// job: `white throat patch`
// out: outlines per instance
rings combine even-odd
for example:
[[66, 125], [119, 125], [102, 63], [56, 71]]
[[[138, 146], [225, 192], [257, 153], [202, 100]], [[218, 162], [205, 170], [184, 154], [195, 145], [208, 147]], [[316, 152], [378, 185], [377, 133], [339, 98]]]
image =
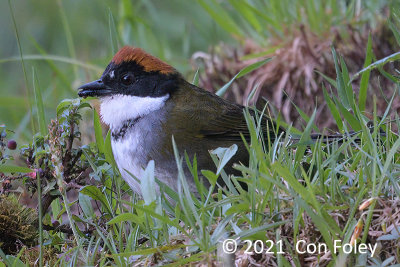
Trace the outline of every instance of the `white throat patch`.
[[113, 96], [105, 97], [101, 99], [101, 103], [100, 112], [103, 122], [109, 125], [111, 129], [116, 129], [122, 126], [125, 121], [130, 119], [134, 119], [148, 114], [159, 109], [164, 106], [165, 101], [169, 98], [169, 94], [161, 97], [145, 97], [131, 96], [118, 94]]

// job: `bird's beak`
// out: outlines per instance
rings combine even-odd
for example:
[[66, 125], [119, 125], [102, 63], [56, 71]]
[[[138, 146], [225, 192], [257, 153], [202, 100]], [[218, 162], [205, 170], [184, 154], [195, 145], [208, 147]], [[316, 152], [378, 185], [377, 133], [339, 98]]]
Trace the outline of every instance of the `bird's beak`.
[[85, 84], [78, 88], [79, 92], [78, 93], [79, 96], [85, 98], [89, 96], [104, 96], [109, 95], [112, 93], [112, 89], [108, 86], [103, 83], [101, 79]]

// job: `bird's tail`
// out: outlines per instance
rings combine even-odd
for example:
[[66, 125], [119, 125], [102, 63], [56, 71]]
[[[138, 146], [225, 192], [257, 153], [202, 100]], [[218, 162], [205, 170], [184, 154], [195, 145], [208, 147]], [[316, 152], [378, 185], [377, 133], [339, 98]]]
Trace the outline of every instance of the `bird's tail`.
[[[330, 134], [328, 135], [316, 133], [317, 134], [311, 134], [310, 138], [312, 139], [308, 142], [304, 143], [306, 145], [310, 145], [315, 143], [316, 142], [320, 141], [323, 143], [327, 144], [336, 142], [340, 144], [347, 141], [351, 141], [357, 144], [361, 144], [361, 138], [357, 136], [360, 134], [360, 131], [351, 131], [344, 134], [336, 133], [338, 134]], [[300, 144], [300, 138], [299, 138], [293, 137], [295, 138], [291, 138], [292, 144]], [[379, 136], [383, 137], [387, 134], [381, 129], [380, 128]], [[372, 133], [374, 128], [370, 128], [370, 132]]]
[[321, 134], [311, 134], [311, 140], [316, 141], [320, 141], [320, 139], [322, 143], [326, 143], [337, 142], [341, 143], [349, 140], [353, 138], [355, 139], [353, 141], [357, 143], [358, 143], [362, 140], [358, 137], [354, 138], [354, 136], [355, 136], [359, 133], [354, 132], [350, 132], [346, 134], [339, 134], [341, 133], [327, 135]]

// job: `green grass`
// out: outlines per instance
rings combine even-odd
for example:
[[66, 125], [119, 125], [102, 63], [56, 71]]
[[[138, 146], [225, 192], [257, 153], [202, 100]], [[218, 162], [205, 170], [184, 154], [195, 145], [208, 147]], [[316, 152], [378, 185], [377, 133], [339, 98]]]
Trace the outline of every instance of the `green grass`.
[[214, 0], [199, 0], [198, 2], [216, 22], [223, 29], [242, 41], [247, 37], [262, 44], [268, 43], [274, 37], [284, 41], [288, 40], [298, 31], [299, 25], [305, 26], [313, 33], [320, 36], [328, 36], [333, 26], [344, 33], [349, 24], [356, 27], [361, 25], [366, 22], [373, 25], [378, 23], [386, 17], [379, 11], [392, 2], [383, 0], [370, 2], [366, 2], [357, 0], [345, 1], [330, 0], [326, 1], [293, 0], [249, 1], [230, 0], [219, 2]]
[[[78, 99], [64, 99], [75, 95], [73, 82], [86, 80], [85, 76], [96, 77], [118, 45], [131, 42], [144, 47], [164, 58], [176, 57], [183, 67], [182, 60], [201, 45], [192, 44], [197, 38], [184, 27], [169, 36], [158, 23], [158, 33], [151, 33], [152, 23], [170, 17], [168, 6], [150, 1], [119, 1], [120, 12], [115, 8], [94, 7], [103, 13], [102, 26], [105, 30], [99, 38], [110, 44], [105, 56], [89, 64], [80, 55], [101, 55], [97, 48], [93, 53], [88, 47], [79, 52], [74, 28], [68, 15], [72, 7], [65, 2], [58, 1], [62, 6], [60, 15], [67, 56], [62, 58], [52, 55], [37, 42], [31, 42], [36, 54], [21, 52], [22, 58], [44, 61], [32, 69], [32, 81], [26, 73], [28, 91], [32, 87], [32, 94], [25, 103], [32, 101], [32, 115], [26, 106], [13, 110], [6, 105], [7, 129], [14, 129], [21, 139], [33, 140], [28, 147], [37, 157], [30, 167], [45, 170], [47, 166], [53, 175], [43, 179], [42, 196], [52, 193], [56, 196], [40, 225], [55, 226], [56, 222], [70, 227], [73, 233], [65, 234], [58, 228], [40, 231], [43, 242], [38, 261], [49, 264], [44, 255], [51, 249], [58, 257], [52, 259], [52, 265], [129, 266], [134, 263], [148, 263], [180, 265], [201, 262], [230, 261], [226, 254], [221, 253], [221, 244], [228, 238], [237, 240], [239, 247], [237, 257], [246, 258], [244, 251], [250, 242], [273, 240], [273, 258], [263, 251], [264, 257], [281, 266], [303, 266], [305, 258], [294, 249], [298, 240], [326, 243], [329, 250], [333, 251], [334, 240], [350, 241], [357, 226], [364, 225], [358, 241], [384, 244], [379, 255], [347, 254], [342, 251], [331, 255], [328, 262], [321, 259], [320, 265], [341, 266], [369, 263], [382, 267], [385, 260], [393, 264], [400, 261], [400, 257], [392, 247], [397, 244], [399, 236], [395, 232], [385, 233], [384, 228], [397, 225], [397, 221], [381, 211], [399, 199], [400, 191], [398, 176], [400, 170], [398, 161], [400, 142], [395, 130], [400, 126], [399, 120], [388, 116], [394, 98], [399, 97], [395, 91], [384, 112], [378, 114], [376, 105], [371, 120], [364, 113], [371, 70], [379, 70], [383, 78], [389, 79], [398, 86], [398, 77], [384, 72], [383, 65], [399, 59], [397, 54], [375, 61], [370, 41], [367, 45], [364, 68], [352, 76], [348, 71], [344, 59], [332, 48], [336, 71], [335, 79], [327, 78], [327, 88], [323, 86], [325, 100], [341, 134], [357, 133], [343, 140], [326, 144], [310, 141], [310, 131], [318, 129], [314, 122], [316, 113], [309, 115], [299, 112], [306, 123], [305, 129], [292, 129], [299, 137], [281, 136], [275, 140], [263, 135], [260, 127], [262, 118], [259, 113], [252, 117], [246, 109], [244, 113], [252, 139], [246, 144], [249, 154], [249, 165], [235, 164], [241, 175], [236, 177], [225, 172], [223, 168], [235, 151], [235, 146], [217, 149], [210, 154], [216, 165], [215, 169], [201, 172], [210, 182], [210, 188], [204, 187], [198, 180], [196, 159], [189, 159], [182, 151], [178, 151], [172, 138], [179, 176], [177, 177], [178, 193], [160, 183], [154, 175], [154, 162], [149, 162], [142, 185], [143, 199], [133, 194], [121, 178], [112, 155], [109, 132], [103, 132], [97, 112], [87, 116], [89, 103]], [[318, 22], [326, 20], [320, 11], [325, 7], [315, 5], [315, 1], [298, 1], [305, 5], [306, 18], [299, 17], [300, 6], [290, 1], [271, 1], [268, 7], [260, 1], [254, 1], [252, 6], [240, 1], [228, 1], [223, 4], [234, 8], [232, 12], [220, 8], [215, 1], [203, 0], [196, 3], [196, 12], [208, 12], [226, 33], [244, 35], [245, 29], [251, 28], [252, 35], [266, 36], [285, 32], [282, 21], [292, 24], [303, 22], [319, 33], [340, 18], [351, 19], [359, 1], [351, 1], [348, 9], [338, 6], [336, 1], [326, 1], [333, 14], [323, 25]], [[66, 196], [65, 165], [62, 161], [67, 153], [76, 158], [76, 168], [92, 168], [91, 177], [95, 184], [79, 186], [78, 198], [72, 201]], [[23, 266], [27, 261], [25, 247], [17, 256], [5, 255], [0, 249], [0, 258], [8, 265]], [[6, 173], [31, 172], [29, 168], [16, 167], [12, 159], [5, 158], [1, 160], [0, 171]], [[194, 197], [188, 187], [182, 167], [187, 164], [195, 180], [200, 197]], [[265, 60], [244, 69], [220, 90], [227, 90], [233, 80], [269, 62]], [[88, 127], [93, 130], [92, 142], [82, 144], [77, 141], [81, 134], [89, 135]], [[386, 240], [379, 240], [371, 234], [371, 230], [383, 232]], [[363, 210], [358, 210], [361, 203], [372, 197], [372, 203]], [[48, 130], [45, 125], [55, 116], [59, 120]], [[395, 17], [391, 27], [395, 36], [399, 36]], [[354, 82], [357, 77], [362, 81], [357, 95]], [[24, 96], [14, 96], [15, 103], [22, 105]], [[167, 10], [158, 19], [158, 4]], [[165, 47], [153, 41], [158, 38], [165, 38]], [[203, 22], [193, 10], [194, 24]], [[68, 142], [72, 132], [75, 145], [68, 148]], [[216, 182], [220, 175], [227, 185], [223, 187]], [[58, 60], [70, 63], [67, 68], [59, 65]], [[187, 11], [187, 4], [182, 4], [177, 11]], [[374, 6], [370, 4], [363, 15], [367, 16]], [[212, 32], [205, 32], [203, 38], [209, 40]], [[161, 193], [156, 192], [155, 182], [160, 184]], [[267, 33], [262, 25], [268, 22], [270, 26]], [[247, 183], [248, 190], [242, 189], [240, 182]], [[247, 22], [238, 26], [237, 17]], [[180, 43], [179, 49], [172, 50], [176, 43]], [[50, 73], [54, 76], [50, 78], [41, 77]], [[143, 9], [150, 15], [150, 20], [143, 13]], [[193, 82], [199, 82], [197, 72]], [[185, 36], [181, 44], [178, 36]], [[260, 249], [260, 244], [249, 250]], [[55, 103], [64, 98], [56, 108]], [[34, 126], [28, 131], [30, 121]], [[271, 9], [275, 12], [262, 12]]]
[[[358, 237], [365, 243], [375, 210], [376, 200], [385, 201], [397, 198], [400, 192], [396, 175], [400, 171], [397, 158], [400, 141], [391, 129], [386, 117], [374, 117], [372, 132], [366, 125], [367, 119], [362, 115], [351, 85], [344, 62], [337, 59], [337, 86], [345, 86], [342, 90], [350, 92], [339, 93], [339, 88], [333, 88], [338, 94], [325, 97], [340, 109], [330, 110], [342, 119], [344, 131], [355, 129], [360, 130], [357, 135], [344, 140], [341, 144], [335, 142], [329, 145], [320, 142], [306, 146], [314, 123], [315, 113], [310, 117], [298, 143], [291, 146], [287, 135], [273, 142], [264, 142], [268, 137], [262, 136], [259, 129], [260, 119], [244, 112], [251, 134], [251, 141], [247, 145], [250, 157], [248, 166], [235, 165], [243, 174], [238, 177], [229, 176], [222, 170], [227, 161], [235, 153], [235, 148], [221, 148], [213, 153], [217, 171], [202, 172], [213, 185], [208, 189], [198, 182], [199, 198], [194, 197], [189, 189], [181, 165], [188, 164], [196, 177], [196, 161], [192, 162], [179, 153], [174, 144], [177, 165], [179, 172], [177, 193], [163, 185], [160, 194], [155, 191], [154, 162], [150, 162], [145, 171], [146, 178], [142, 184], [143, 200], [137, 200], [121, 180], [110, 151], [109, 138], [103, 139], [99, 119], [95, 116], [96, 143], [83, 147], [85, 160], [91, 164], [94, 172], [102, 182], [97, 186], [89, 185], [81, 188], [77, 202], [83, 211], [73, 215], [69, 210], [69, 202], [62, 192], [63, 203], [59, 201], [51, 207], [59, 212], [57, 217], [61, 220], [60, 214], [67, 212], [75, 238], [66, 243], [68, 248], [56, 263], [64, 265], [71, 260], [78, 265], [112, 264], [127, 266], [136, 261], [149, 261], [160, 264], [173, 263], [177, 265], [193, 262], [223, 260], [218, 258], [216, 252], [222, 241], [227, 238], [235, 239], [246, 248], [247, 240], [265, 240], [282, 241], [285, 255], [275, 254], [281, 265], [287, 266], [290, 258], [300, 267], [302, 260], [293, 247], [297, 240], [305, 239], [309, 242], [324, 242], [330, 250], [334, 251], [334, 239], [349, 242], [357, 222], [363, 222], [365, 231]], [[64, 101], [59, 109], [59, 120], [68, 122], [68, 117], [80, 113], [68, 112], [71, 108], [77, 111], [87, 104], [75, 101]], [[331, 255], [333, 263], [344, 254], [348, 264], [362, 262], [362, 255], [340, 253]], [[357, 210], [362, 201], [371, 198], [375, 199], [362, 216]], [[221, 187], [215, 181], [220, 174], [228, 183], [228, 187]], [[62, 237], [57, 231], [47, 232], [49, 240]], [[100, 215], [95, 213], [90, 200], [96, 200]], [[344, 219], [339, 223], [333, 218], [340, 211]], [[57, 158], [52, 157], [56, 173], [62, 175], [58, 170]], [[248, 191], [241, 188], [239, 181], [247, 183]], [[382, 126], [387, 136], [381, 137], [379, 130]], [[65, 187], [61, 181], [58, 188], [65, 193]], [[89, 235], [80, 231], [92, 227]], [[281, 248], [275, 245], [271, 251], [279, 252]], [[51, 155], [57, 155], [57, 150], [50, 148]], [[148, 240], [142, 244], [137, 243], [142, 237]], [[310, 230], [305, 226], [311, 223], [315, 228]], [[370, 68], [377, 68], [378, 64], [372, 63]], [[177, 203], [172, 207], [169, 198]], [[355, 142], [354, 138], [359, 138], [361, 142]], [[373, 260], [380, 261], [378, 255]], [[347, 105], [350, 110], [340, 105]]]

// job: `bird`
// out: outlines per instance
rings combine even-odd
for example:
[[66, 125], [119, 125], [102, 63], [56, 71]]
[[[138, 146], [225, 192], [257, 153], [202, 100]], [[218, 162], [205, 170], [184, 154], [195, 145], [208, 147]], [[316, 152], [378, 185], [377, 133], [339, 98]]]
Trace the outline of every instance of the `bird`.
[[[227, 173], [236, 172], [232, 167], [234, 162], [248, 163], [249, 157], [248, 152], [242, 138], [250, 141], [250, 135], [244, 114], [245, 107], [222, 98], [189, 82], [175, 68], [138, 47], [123, 46], [114, 56], [99, 79], [83, 85], [79, 89], [78, 95], [85, 98], [89, 96], [98, 97], [100, 101], [100, 115], [103, 122], [109, 126], [111, 133], [111, 144], [115, 161], [123, 178], [135, 193], [141, 195], [141, 180], [144, 176], [144, 169], [152, 159], [155, 163], [155, 175], [160, 181], [176, 191], [178, 190], [178, 171], [172, 141], [173, 136], [179, 151], [185, 152], [191, 160], [196, 156], [198, 174], [205, 186], [210, 186], [209, 181], [202, 176], [201, 170], [212, 170], [216, 168], [209, 152], [215, 148], [237, 145], [237, 151], [226, 166]], [[263, 135], [273, 141], [278, 137], [286, 134], [285, 128], [279, 127], [269, 116], [263, 115], [261, 125]], [[183, 168], [187, 183], [191, 192], [197, 192], [196, 184], [189, 168], [184, 164]], [[256, 111], [250, 110], [252, 115]]]

